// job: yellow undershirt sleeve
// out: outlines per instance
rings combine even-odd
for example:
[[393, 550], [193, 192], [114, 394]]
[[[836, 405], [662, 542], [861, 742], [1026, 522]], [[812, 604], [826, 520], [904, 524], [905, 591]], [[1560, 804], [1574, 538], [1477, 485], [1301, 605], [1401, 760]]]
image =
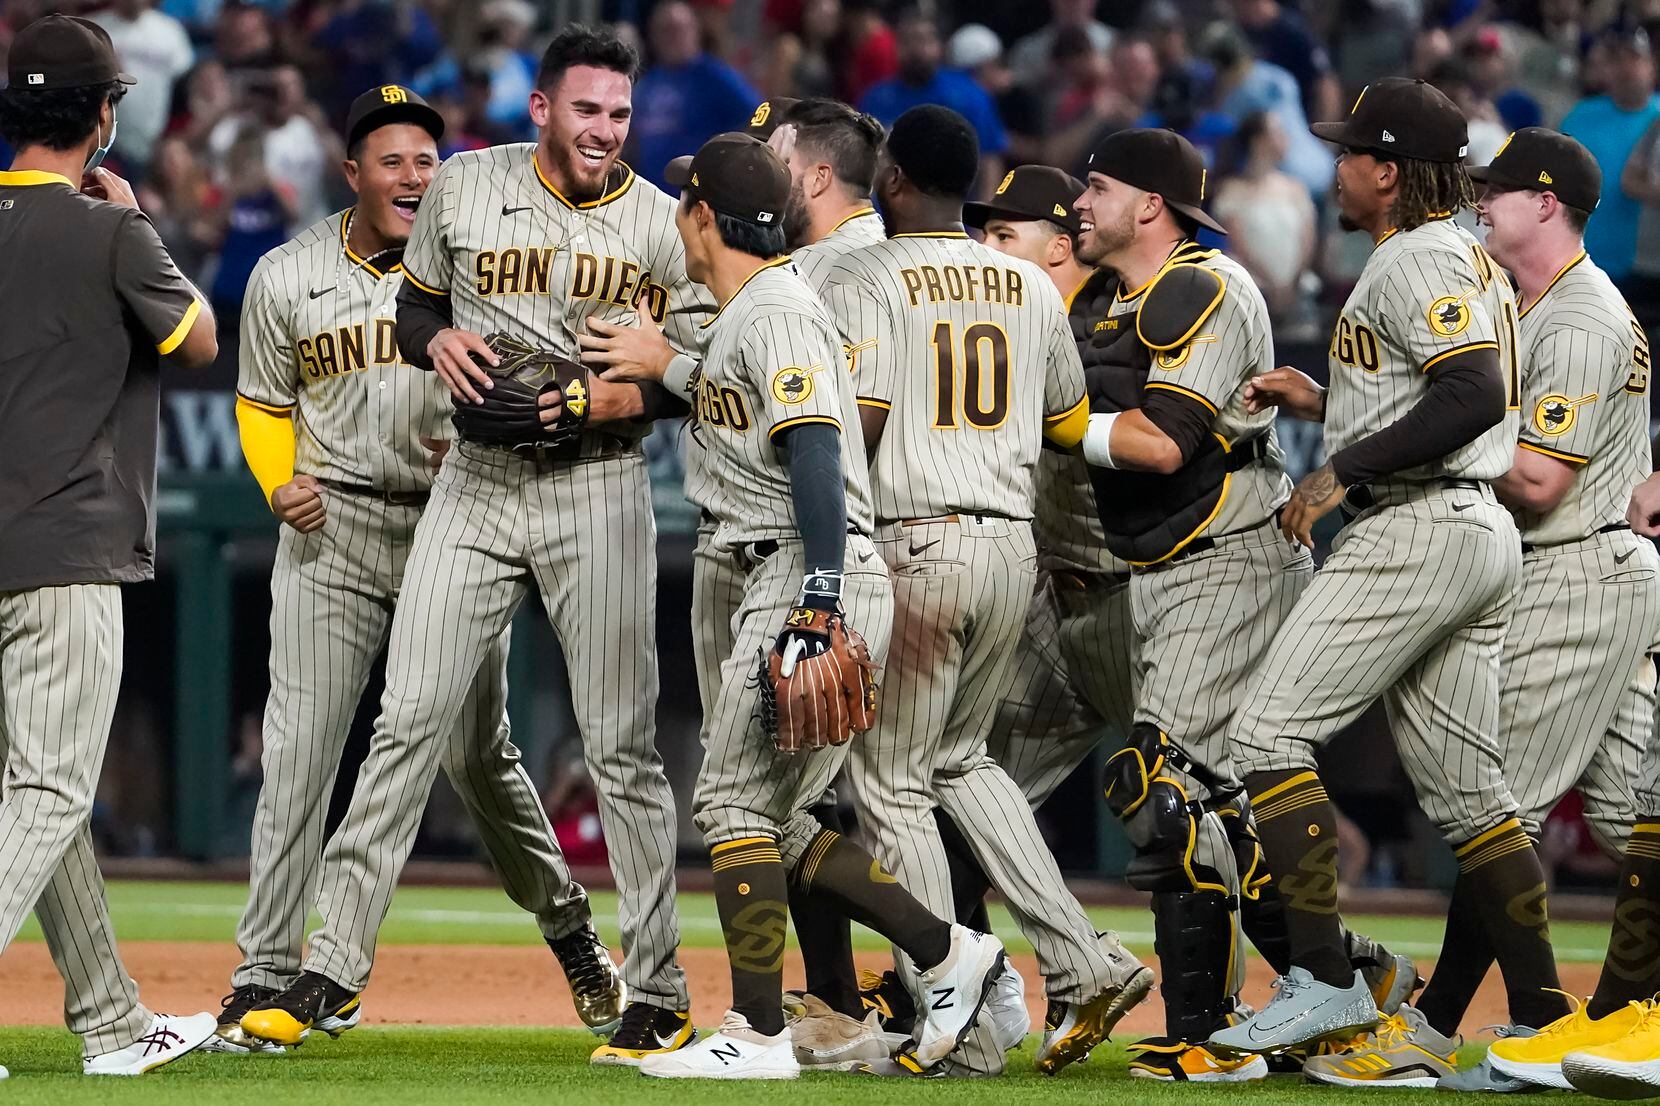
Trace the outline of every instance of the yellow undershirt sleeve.
[[239, 395], [236, 402], [236, 414], [242, 450], [250, 470], [261, 487], [269, 505], [275, 489], [293, 479], [296, 449], [296, 439], [291, 412], [259, 405]]

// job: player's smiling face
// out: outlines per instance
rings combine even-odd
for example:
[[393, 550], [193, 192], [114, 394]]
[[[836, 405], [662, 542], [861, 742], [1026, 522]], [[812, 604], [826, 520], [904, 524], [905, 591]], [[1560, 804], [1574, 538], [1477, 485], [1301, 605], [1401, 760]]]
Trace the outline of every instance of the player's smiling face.
[[380, 127], [363, 137], [357, 158], [344, 163], [347, 180], [357, 194], [357, 217], [364, 219], [385, 242], [396, 244], [407, 242], [420, 200], [431, 181], [439, 161], [435, 142], [426, 130], [414, 124], [400, 123]]
[[615, 165], [628, 134], [632, 115], [632, 81], [622, 72], [578, 64], [566, 70], [556, 88], [547, 94], [540, 90], [531, 94], [530, 114], [539, 131], [539, 145], [553, 169], [553, 185], [570, 199], [595, 199], [601, 194], [607, 177]]
[[1489, 228], [1484, 243], [1485, 248], [1502, 267], [1511, 267], [1517, 258], [1519, 250], [1539, 228], [1541, 195], [1537, 192], [1501, 188], [1490, 185], [1482, 189], [1476, 208], [1479, 222]]
[[1079, 238], [1078, 257], [1089, 265], [1110, 264], [1110, 259], [1135, 241], [1136, 209], [1146, 200], [1147, 193], [1103, 174], [1091, 172], [1085, 190], [1074, 204], [1074, 208], [1081, 216], [1083, 228]]

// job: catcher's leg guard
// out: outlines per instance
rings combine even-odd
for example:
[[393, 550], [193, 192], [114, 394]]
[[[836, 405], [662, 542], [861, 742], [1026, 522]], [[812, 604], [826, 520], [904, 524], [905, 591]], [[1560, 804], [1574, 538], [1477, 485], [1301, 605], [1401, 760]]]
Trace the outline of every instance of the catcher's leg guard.
[[1153, 892], [1155, 947], [1160, 959], [1168, 1036], [1175, 1041], [1203, 1042], [1233, 1009], [1233, 999], [1243, 982], [1243, 945], [1238, 926], [1240, 887], [1236, 862], [1222, 820], [1188, 793], [1193, 781], [1174, 770], [1171, 760], [1182, 755], [1156, 726], [1138, 722], [1125, 746], [1106, 765], [1106, 798], [1124, 824], [1136, 852], [1126, 876], [1132, 887]]
[[1247, 797], [1242, 793], [1216, 810], [1228, 836], [1240, 882], [1240, 925], [1246, 937], [1278, 975], [1284, 975], [1290, 968], [1290, 941], [1283, 902], [1272, 882], [1250, 812]]

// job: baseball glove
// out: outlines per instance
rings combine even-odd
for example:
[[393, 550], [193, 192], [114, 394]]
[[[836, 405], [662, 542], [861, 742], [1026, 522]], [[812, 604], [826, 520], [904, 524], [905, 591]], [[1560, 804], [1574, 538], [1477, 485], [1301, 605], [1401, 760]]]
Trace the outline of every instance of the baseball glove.
[[876, 715], [875, 663], [862, 636], [846, 624], [842, 614], [806, 606], [792, 608], [772, 649], [761, 656], [759, 676], [761, 727], [781, 751], [791, 753], [847, 743], [855, 733], [864, 733], [873, 726]]
[[[461, 437], [468, 441], [514, 449], [558, 446], [574, 442], [584, 430], [589, 410], [589, 383], [587, 370], [579, 363], [552, 352], [538, 349], [502, 332], [494, 332], [484, 340], [500, 361], [493, 367], [477, 357], [479, 365], [493, 378], [494, 388], [481, 389], [482, 403], [457, 402], [451, 419]], [[550, 391], [559, 391], [564, 402], [558, 418], [551, 426], [541, 423], [539, 397]]]

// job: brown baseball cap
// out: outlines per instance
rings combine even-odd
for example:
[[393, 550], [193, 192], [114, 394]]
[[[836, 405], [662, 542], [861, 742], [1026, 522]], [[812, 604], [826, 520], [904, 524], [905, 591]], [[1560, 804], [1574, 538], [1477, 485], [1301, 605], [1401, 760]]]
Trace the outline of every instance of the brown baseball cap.
[[346, 125], [346, 143], [348, 150], [363, 137], [380, 127], [396, 123], [408, 123], [416, 125], [427, 131], [435, 142], [442, 138], [445, 128], [443, 116], [414, 91], [401, 85], [389, 84], [371, 88], [355, 98], [350, 107]]
[[137, 83], [135, 78], [122, 71], [110, 36], [101, 26], [87, 19], [53, 14], [33, 21], [15, 36], [8, 57], [8, 87], [21, 91], [45, 91], [89, 87], [117, 81], [128, 86]]
[[765, 142], [778, 127], [785, 121], [790, 110], [799, 101], [795, 98], [785, 97], [776, 97], [760, 102], [745, 127], [744, 132]]
[[1465, 116], [1443, 92], [1423, 80], [1391, 77], [1376, 81], [1362, 89], [1344, 122], [1316, 122], [1309, 126], [1315, 136], [1343, 147], [1426, 161], [1444, 163], [1461, 163], [1468, 151], [1468, 131]]
[[1544, 127], [1528, 127], [1514, 132], [1505, 140], [1489, 165], [1472, 167], [1467, 172], [1473, 181], [1503, 188], [1554, 193], [1561, 203], [1588, 213], [1595, 211], [1600, 199], [1602, 172], [1593, 155], [1580, 143], [1568, 135]]
[[963, 220], [966, 225], [983, 229], [989, 220], [999, 218], [1015, 221], [1048, 220], [1075, 234], [1081, 230], [1081, 217], [1072, 206], [1084, 190], [1084, 184], [1060, 169], [1042, 165], [1023, 165], [1007, 173], [990, 201], [964, 203]]
[[695, 155], [676, 158], [664, 169], [665, 181], [704, 202], [721, 214], [759, 225], [774, 225], [780, 222], [792, 187], [789, 171], [777, 154], [761, 140], [741, 132], [726, 132], [709, 139]]
[[1132, 128], [1112, 133], [1098, 143], [1088, 161], [1087, 172], [1101, 174], [1162, 197], [1166, 205], [1214, 231], [1226, 234], [1225, 229], [1202, 209], [1207, 180], [1207, 172], [1202, 156], [1189, 140], [1172, 130], [1153, 128]]

